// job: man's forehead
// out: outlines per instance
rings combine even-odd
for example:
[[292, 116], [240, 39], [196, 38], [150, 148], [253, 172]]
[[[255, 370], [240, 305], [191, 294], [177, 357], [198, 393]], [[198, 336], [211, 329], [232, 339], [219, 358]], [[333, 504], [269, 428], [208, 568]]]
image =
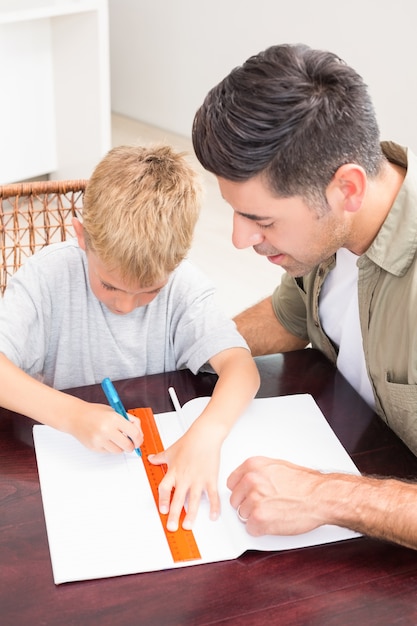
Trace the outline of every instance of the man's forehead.
[[263, 221], [271, 219], [271, 215], [262, 215], [251, 213], [243, 212], [245, 211], [234, 210], [236, 214], [250, 220], [255, 221]]

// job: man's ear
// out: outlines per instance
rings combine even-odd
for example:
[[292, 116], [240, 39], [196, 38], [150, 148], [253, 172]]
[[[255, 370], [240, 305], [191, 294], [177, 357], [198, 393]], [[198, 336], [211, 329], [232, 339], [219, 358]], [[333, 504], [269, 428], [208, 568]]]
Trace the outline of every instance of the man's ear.
[[345, 164], [338, 168], [331, 181], [327, 190], [328, 198], [331, 204], [330, 198], [335, 199], [344, 211], [355, 212], [361, 208], [367, 188], [367, 177], [363, 168], [356, 163]]
[[72, 219], [72, 224], [78, 241], [79, 247], [85, 251], [86, 249], [85, 239], [84, 234], [84, 228], [82, 224], [79, 220], [78, 218], [74, 217]]

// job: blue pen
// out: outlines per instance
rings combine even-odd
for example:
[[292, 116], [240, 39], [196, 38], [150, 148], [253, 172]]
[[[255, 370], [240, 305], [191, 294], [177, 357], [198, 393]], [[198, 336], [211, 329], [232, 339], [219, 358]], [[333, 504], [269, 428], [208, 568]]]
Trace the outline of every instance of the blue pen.
[[[130, 421], [129, 417], [112, 382], [109, 378], [104, 378], [101, 384], [102, 388], [111, 407], [118, 413], [123, 416], [126, 420]], [[140, 448], [135, 448], [135, 452], [136, 452], [138, 456], [142, 456]]]

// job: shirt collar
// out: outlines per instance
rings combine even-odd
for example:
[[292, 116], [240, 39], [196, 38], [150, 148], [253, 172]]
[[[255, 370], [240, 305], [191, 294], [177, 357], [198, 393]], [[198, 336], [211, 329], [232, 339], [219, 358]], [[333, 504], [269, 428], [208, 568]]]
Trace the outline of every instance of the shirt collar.
[[417, 158], [410, 150], [391, 142], [382, 142], [382, 149], [388, 160], [406, 168], [407, 172], [399, 192], [389, 212], [376, 237], [364, 255], [384, 270], [398, 276], [404, 275], [415, 257], [417, 249]]

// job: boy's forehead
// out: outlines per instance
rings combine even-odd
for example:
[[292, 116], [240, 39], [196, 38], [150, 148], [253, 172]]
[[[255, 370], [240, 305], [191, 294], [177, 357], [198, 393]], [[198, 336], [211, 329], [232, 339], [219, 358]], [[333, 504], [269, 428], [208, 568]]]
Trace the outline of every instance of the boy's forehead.
[[142, 286], [138, 281], [127, 281], [126, 279], [118, 278], [116, 274], [111, 277], [105, 277], [99, 274], [100, 281], [110, 287], [131, 295], [136, 295], [158, 291], [164, 287], [167, 284], [168, 278], [162, 279], [149, 286]]
[[113, 288], [131, 295], [137, 295], [143, 293], [151, 293], [159, 290], [165, 286], [168, 280], [167, 276], [157, 281], [153, 284], [144, 286], [138, 281], [125, 279], [116, 270], [111, 272], [99, 273], [98, 274], [100, 281]]
[[160, 289], [165, 286], [168, 281], [168, 276], [159, 277], [154, 284], [143, 286], [139, 280], [125, 278], [119, 269], [115, 268], [111, 268], [101, 261], [99, 257], [90, 251], [88, 255], [88, 260], [90, 268], [100, 281], [110, 287], [133, 295], [143, 293], [151, 293]]

